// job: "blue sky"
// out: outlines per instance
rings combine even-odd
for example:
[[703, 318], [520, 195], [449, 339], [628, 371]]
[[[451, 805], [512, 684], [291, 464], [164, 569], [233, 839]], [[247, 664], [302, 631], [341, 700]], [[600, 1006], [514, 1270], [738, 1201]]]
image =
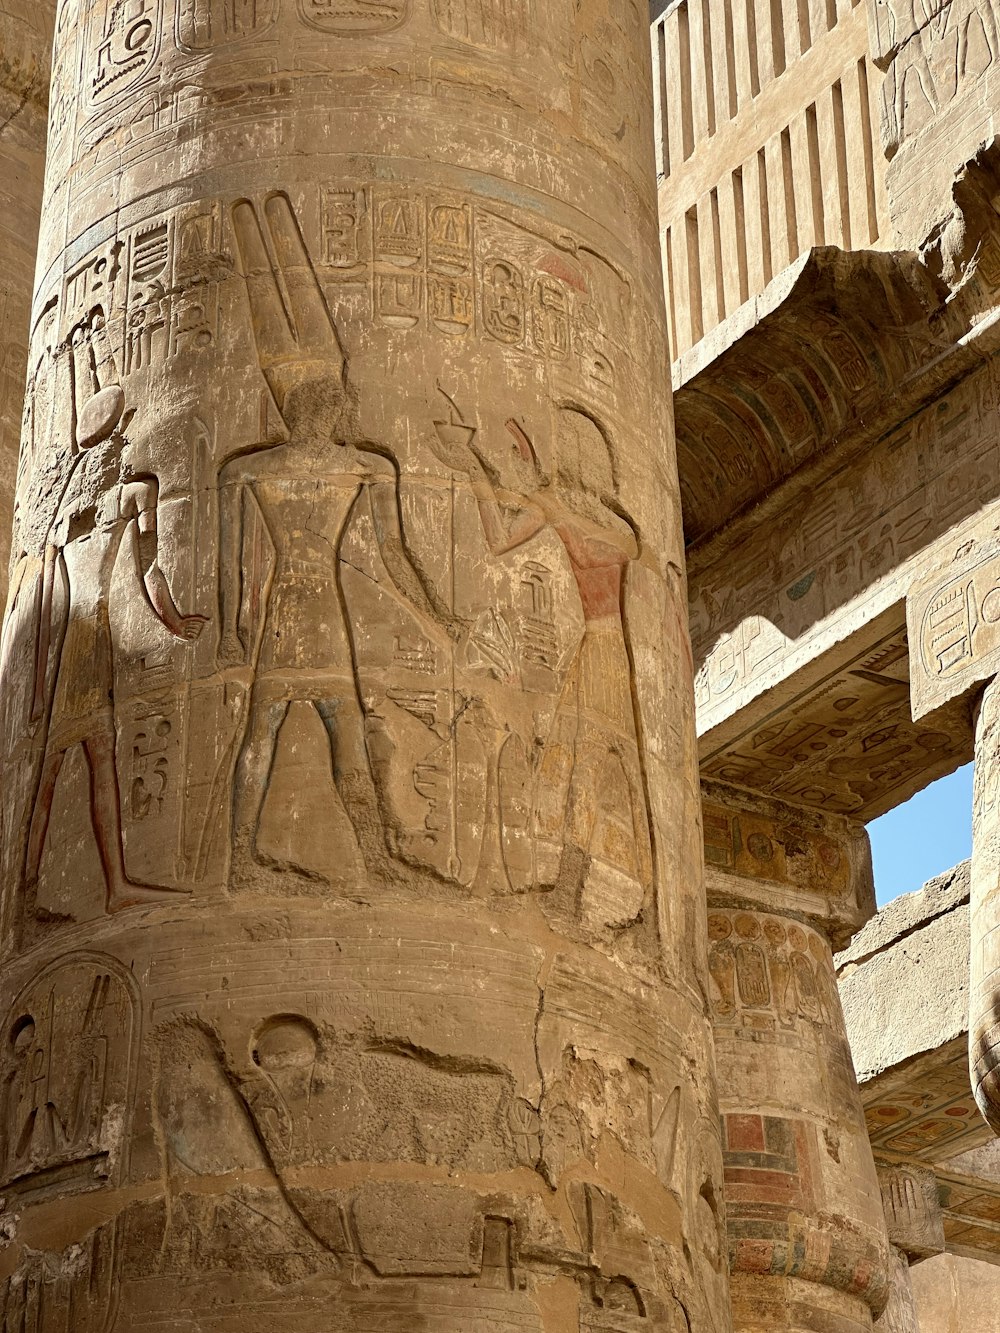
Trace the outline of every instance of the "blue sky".
[[879, 906], [899, 895], [919, 888], [924, 882], [968, 857], [971, 851], [972, 763], [932, 784], [905, 803], [868, 825], [872, 848], [876, 893]]

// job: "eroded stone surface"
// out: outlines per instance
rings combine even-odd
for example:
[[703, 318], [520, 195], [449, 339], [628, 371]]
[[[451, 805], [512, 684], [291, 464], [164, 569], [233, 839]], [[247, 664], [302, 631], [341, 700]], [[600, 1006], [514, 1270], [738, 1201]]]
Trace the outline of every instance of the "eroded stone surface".
[[945, 1243], [937, 1181], [933, 1171], [910, 1165], [901, 1166], [879, 1161], [877, 1168], [890, 1242], [912, 1263], [943, 1252]]
[[56, 0], [5, 0], [0, 7], [0, 243], [0, 319], [2, 326], [0, 369], [0, 605], [6, 601], [15, 480], [28, 360], [28, 343], [35, 258], [45, 171], [46, 121]]

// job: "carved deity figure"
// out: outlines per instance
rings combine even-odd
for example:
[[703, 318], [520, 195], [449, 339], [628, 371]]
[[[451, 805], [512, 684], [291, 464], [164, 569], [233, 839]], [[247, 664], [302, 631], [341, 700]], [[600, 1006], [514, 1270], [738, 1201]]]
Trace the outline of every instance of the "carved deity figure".
[[632, 672], [623, 612], [625, 570], [640, 552], [635, 528], [616, 500], [611, 452], [603, 430], [589, 415], [570, 407], [560, 411], [552, 480], [544, 478], [531, 442], [516, 421], [508, 422], [521, 463], [527, 465], [534, 481], [527, 496], [498, 490], [474, 445], [456, 436], [441, 460], [469, 475], [488, 545], [497, 557], [523, 545], [547, 527], [557, 535], [566, 552], [582, 604], [585, 629], [568, 672], [543, 751], [535, 821], [538, 840], [561, 849], [553, 886], [568, 892], [579, 911], [586, 912], [585, 898], [594, 893], [623, 921], [634, 919], [652, 882], [651, 835], [632, 685]]
[[[159, 899], [173, 891], [133, 881], [126, 871], [122, 831], [121, 802], [115, 752], [113, 635], [110, 608], [112, 576], [128, 530], [134, 526], [137, 540], [126, 544], [147, 602], [155, 617], [179, 640], [191, 642], [199, 636], [207, 618], [197, 614], [184, 615], [177, 609], [158, 559], [159, 483], [153, 474], [134, 475], [127, 460], [127, 426], [134, 413], [128, 410], [106, 342], [103, 313], [95, 310], [88, 327], [79, 327], [73, 334], [76, 451], [47, 533], [31, 722], [47, 726], [44, 756], [33, 804], [24, 873], [25, 889], [31, 894], [37, 884], [57, 780], [68, 750], [81, 744], [90, 770], [92, 821], [105, 874], [107, 911]], [[63, 625], [55, 612], [57, 583], [61, 583], [68, 603]], [[46, 689], [53, 657], [56, 663], [53, 697], [47, 708]], [[95, 357], [95, 342], [103, 349]]]
[[344, 532], [361, 504], [367, 507], [379, 553], [395, 594], [419, 617], [429, 637], [445, 645], [457, 631], [454, 620], [416, 570], [405, 545], [400, 509], [398, 464], [389, 449], [369, 442], [349, 443], [343, 436], [349, 400], [340, 340], [288, 197], [275, 193], [259, 208], [245, 201], [233, 208], [234, 233], [247, 286], [254, 337], [261, 369], [287, 429], [288, 441], [235, 457], [223, 469], [222, 640], [219, 659], [227, 665], [246, 660], [248, 646], [240, 638], [240, 503], [245, 488], [253, 494], [274, 548], [274, 564], [246, 734], [237, 765], [233, 812], [234, 863], [258, 879], [261, 867], [276, 868], [257, 848], [257, 833], [281, 727], [292, 701], [311, 703], [326, 729], [335, 786], [352, 825], [369, 875], [382, 883], [404, 872], [390, 857], [385, 822], [372, 775], [339, 565]]

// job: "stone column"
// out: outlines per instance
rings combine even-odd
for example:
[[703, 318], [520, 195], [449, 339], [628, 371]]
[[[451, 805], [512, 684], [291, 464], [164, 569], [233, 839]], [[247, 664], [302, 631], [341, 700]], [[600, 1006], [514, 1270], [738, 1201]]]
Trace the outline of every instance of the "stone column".
[[966, 530], [940, 545], [923, 577], [907, 593], [912, 718], [936, 727], [946, 726], [974, 747], [975, 763], [970, 884], [969, 1060], [972, 1090], [985, 1120], [1000, 1134], [1000, 912], [1000, 750], [1000, 616], [998, 610], [998, 581], [1000, 577], [1000, 527], [995, 506], [986, 508]]
[[0, 237], [0, 477], [0, 607], [6, 600], [11, 526], [27, 364], [31, 301], [44, 179], [46, 126], [55, 0], [0, 0]]
[[838, 994], [830, 943], [839, 948], [874, 910], [870, 855], [864, 829], [852, 823], [709, 783], [703, 784], [713, 1011], [724, 1141], [725, 1187], [734, 1326], [738, 1333], [807, 1333], [827, 1329], [868, 1331], [888, 1296], [888, 1246], [877, 1181]]
[[14, 588], [3, 647], [3, 1196], [8, 1204], [0, 1276], [9, 1326], [65, 1330], [410, 1332], [660, 1330], [726, 1333], [730, 1326], [721, 1234], [721, 1155], [710, 1065], [692, 695], [656, 224], [647, 10], [626, 0], [64, 0], [55, 54], [51, 159], [35, 305], [30, 412], [22, 450]]
[[914, 1302], [914, 1296], [908, 1261], [904, 1253], [892, 1245], [890, 1255], [891, 1284], [888, 1302], [883, 1312], [874, 1325], [875, 1333], [921, 1333]]
[[975, 706], [975, 756], [970, 883], [970, 1010], [969, 1029], [971, 1086], [982, 1114], [994, 1131], [1000, 1133], [1000, 971], [1000, 804], [998, 786], [1000, 775], [1000, 680], [989, 681]]

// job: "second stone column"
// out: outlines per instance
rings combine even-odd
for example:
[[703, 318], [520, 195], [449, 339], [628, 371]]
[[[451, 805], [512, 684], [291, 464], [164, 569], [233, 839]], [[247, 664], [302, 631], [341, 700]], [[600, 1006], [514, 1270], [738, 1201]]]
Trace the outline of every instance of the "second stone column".
[[889, 1299], [890, 1257], [880, 1193], [844, 1024], [831, 951], [867, 919], [874, 905], [868, 840], [861, 827], [713, 783], [703, 785], [709, 912], [710, 967], [724, 1144], [726, 1206], [734, 1324], [737, 1333], [822, 1333], [829, 1329], [866, 1333]]

